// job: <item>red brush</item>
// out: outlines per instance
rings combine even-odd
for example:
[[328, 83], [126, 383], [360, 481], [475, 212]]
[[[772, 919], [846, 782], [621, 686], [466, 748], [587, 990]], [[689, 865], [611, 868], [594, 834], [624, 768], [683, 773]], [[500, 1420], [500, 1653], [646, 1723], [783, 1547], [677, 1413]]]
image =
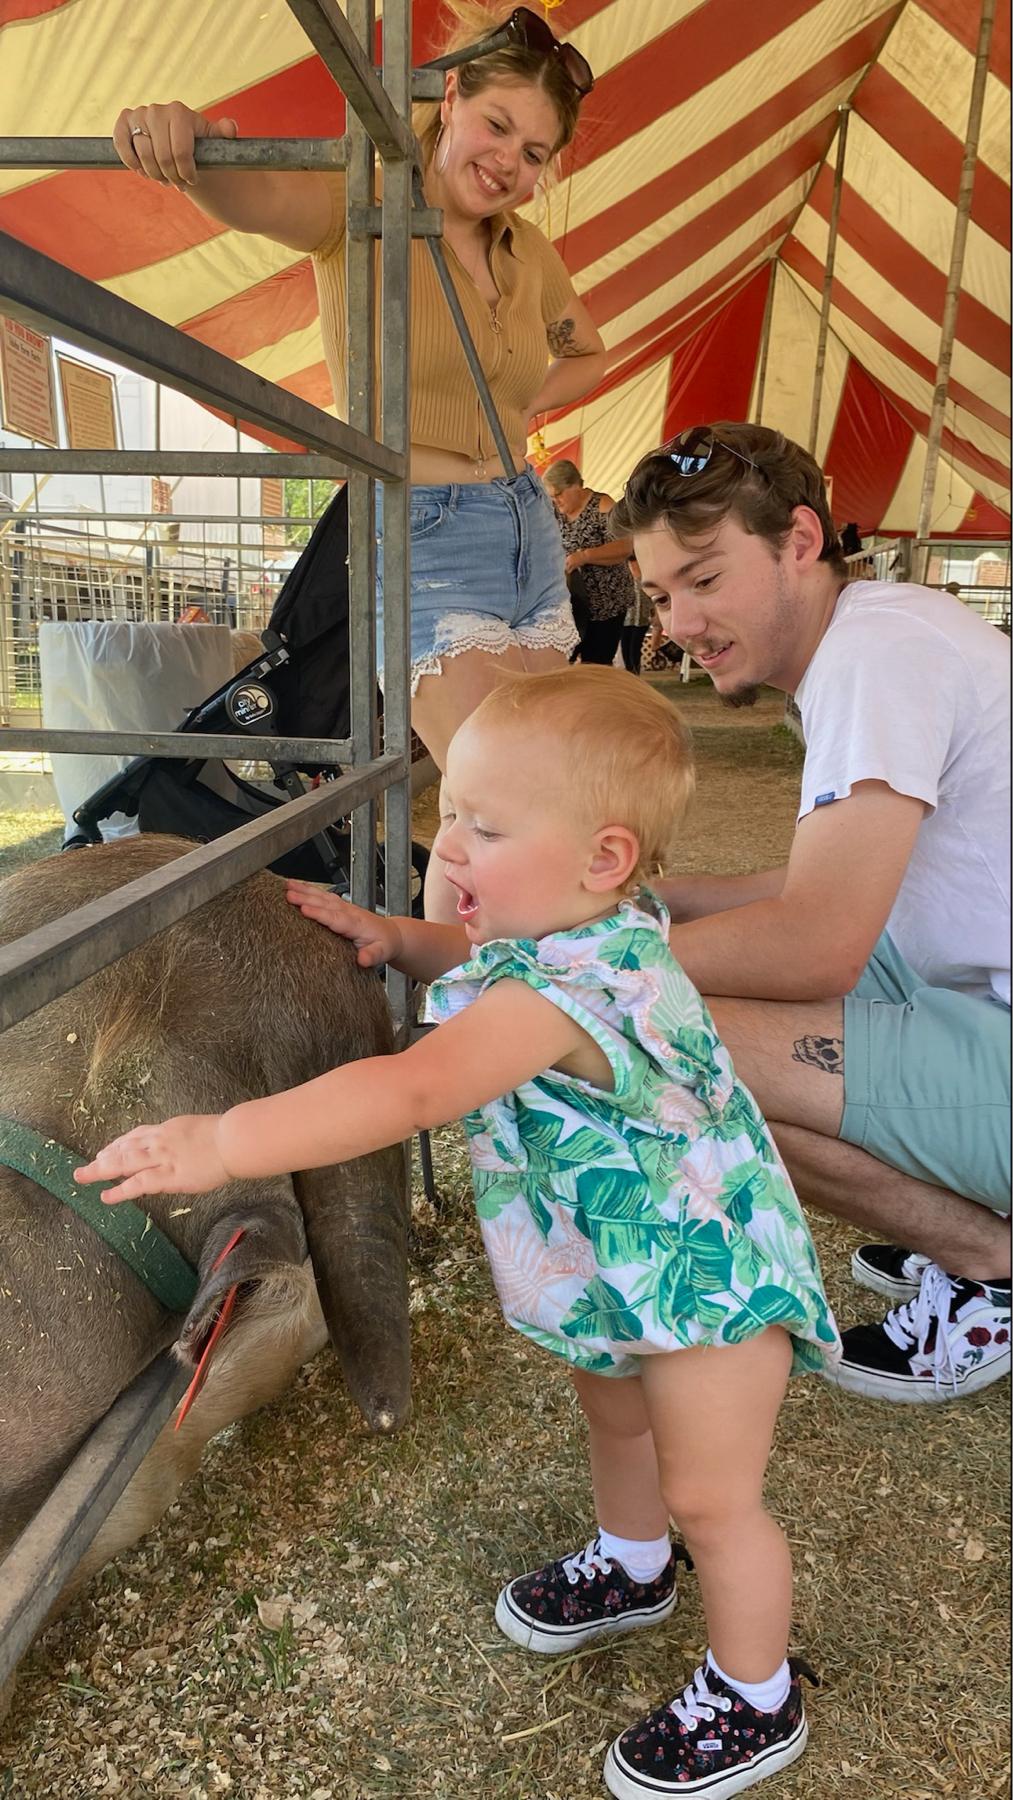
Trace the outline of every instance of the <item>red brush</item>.
[[[177, 1413], [174, 1430], [178, 1431], [202, 1388], [206, 1379], [212, 1354], [229, 1321], [235, 1305], [239, 1283], [228, 1289], [191, 1381]], [[244, 1228], [238, 1228], [214, 1262], [211, 1272], [215, 1273], [245, 1234]]]

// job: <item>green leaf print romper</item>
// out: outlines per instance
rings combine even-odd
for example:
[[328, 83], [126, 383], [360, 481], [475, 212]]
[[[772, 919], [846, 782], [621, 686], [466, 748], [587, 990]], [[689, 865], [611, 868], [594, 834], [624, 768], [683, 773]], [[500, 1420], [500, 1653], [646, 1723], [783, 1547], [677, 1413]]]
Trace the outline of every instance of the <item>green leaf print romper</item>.
[[612, 1093], [552, 1069], [466, 1117], [477, 1213], [507, 1323], [582, 1370], [611, 1375], [637, 1374], [638, 1358], [697, 1345], [740, 1344], [776, 1322], [792, 1334], [795, 1371], [815, 1370], [841, 1353], [807, 1223], [771, 1136], [749, 1092], [738, 1082], [706, 1007], [667, 947], [668, 914], [653, 895], [643, 890], [611, 917], [539, 939], [489, 941], [431, 988], [427, 1017], [445, 1022], [500, 980], [522, 981], [577, 1022], [606, 1054], [614, 1077]]

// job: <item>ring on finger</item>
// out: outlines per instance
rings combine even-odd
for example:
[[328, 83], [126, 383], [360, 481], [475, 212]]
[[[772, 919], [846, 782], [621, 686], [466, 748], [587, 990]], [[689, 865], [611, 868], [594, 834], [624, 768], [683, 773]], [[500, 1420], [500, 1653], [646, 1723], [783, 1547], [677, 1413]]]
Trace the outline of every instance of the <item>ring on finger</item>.
[[141, 126], [135, 126], [130, 128], [129, 134], [132, 139], [140, 135], [150, 136], [145, 127]]

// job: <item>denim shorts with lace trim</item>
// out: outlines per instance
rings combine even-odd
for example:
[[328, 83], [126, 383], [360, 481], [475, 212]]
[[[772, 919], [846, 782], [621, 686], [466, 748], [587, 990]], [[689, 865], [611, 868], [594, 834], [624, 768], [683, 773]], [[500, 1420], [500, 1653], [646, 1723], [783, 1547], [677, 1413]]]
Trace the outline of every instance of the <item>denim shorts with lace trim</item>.
[[[476, 485], [413, 486], [410, 491], [411, 589], [411, 694], [424, 676], [441, 674], [443, 660], [473, 649], [498, 656], [514, 646], [530, 650], [555, 649], [567, 656], [578, 640], [565, 581], [563, 546], [552, 503], [530, 466], [519, 475]], [[383, 555], [382, 490], [377, 488], [377, 660], [382, 678], [382, 590]]]

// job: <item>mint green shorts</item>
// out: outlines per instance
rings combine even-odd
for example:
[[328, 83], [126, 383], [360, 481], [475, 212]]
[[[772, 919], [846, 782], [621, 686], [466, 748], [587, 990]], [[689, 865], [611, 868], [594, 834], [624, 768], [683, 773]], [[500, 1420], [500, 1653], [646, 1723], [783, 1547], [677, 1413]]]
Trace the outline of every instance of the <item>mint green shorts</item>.
[[923, 984], [884, 932], [857, 986], [844, 1000], [844, 1062], [845, 1104], [840, 1136], [898, 1170], [981, 1203], [1003, 1215], [1010, 1214], [1011, 1168], [1010, 1106], [1011, 1028], [1010, 1011], [997, 1001]]

